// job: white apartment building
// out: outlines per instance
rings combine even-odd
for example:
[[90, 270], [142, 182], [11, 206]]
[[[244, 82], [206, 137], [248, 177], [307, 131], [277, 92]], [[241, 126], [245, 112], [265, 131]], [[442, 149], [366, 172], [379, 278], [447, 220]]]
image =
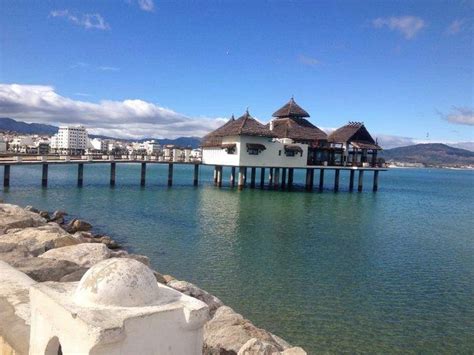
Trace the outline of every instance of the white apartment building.
[[149, 140], [151, 141], [145, 141], [143, 144], [144, 149], [145, 149], [147, 154], [150, 155], [157, 154], [161, 152], [161, 146], [159, 143], [154, 140]]
[[88, 147], [88, 140], [89, 142], [87, 131], [84, 126], [60, 126], [58, 133], [54, 135], [51, 139], [51, 147], [54, 151], [65, 154], [77, 155], [78, 154], [83, 154]]
[[0, 137], [0, 153], [6, 152], [7, 150], [7, 145], [5, 140], [4, 137]]

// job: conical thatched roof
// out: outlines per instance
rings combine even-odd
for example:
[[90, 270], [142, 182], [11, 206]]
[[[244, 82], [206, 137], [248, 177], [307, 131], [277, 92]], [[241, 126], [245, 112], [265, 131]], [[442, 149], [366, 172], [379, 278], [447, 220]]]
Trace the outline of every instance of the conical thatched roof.
[[350, 122], [344, 126], [339, 128], [330, 134], [327, 140], [332, 143], [345, 143], [349, 142], [358, 144], [361, 148], [372, 149], [381, 149], [381, 148], [372, 137], [362, 122]]
[[298, 117], [310, 117], [310, 115], [295, 102], [293, 98], [292, 97], [288, 103], [287, 103], [273, 114], [272, 116], [275, 117], [279, 118]]
[[296, 141], [312, 141], [327, 140], [327, 136], [325, 132], [315, 126], [307, 120], [303, 118], [293, 117], [295, 118], [288, 118], [276, 119], [272, 121], [273, 128], [272, 131], [280, 138], [288, 138], [292, 139]]
[[273, 137], [277, 136], [265, 126], [252, 117], [247, 110], [242, 116], [237, 119], [232, 118], [222, 126], [206, 135], [203, 139], [202, 147], [218, 146], [222, 141], [222, 137], [231, 136], [238, 136], [243, 135], [252, 136]]

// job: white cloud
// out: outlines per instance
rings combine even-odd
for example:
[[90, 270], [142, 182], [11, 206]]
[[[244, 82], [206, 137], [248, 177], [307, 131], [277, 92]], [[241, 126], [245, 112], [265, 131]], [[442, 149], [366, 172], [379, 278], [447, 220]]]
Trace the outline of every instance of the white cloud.
[[28, 121], [45, 122], [56, 124], [84, 124], [92, 134], [101, 134], [126, 138], [140, 138], [144, 137], [173, 138], [180, 136], [202, 136], [226, 122], [226, 119], [192, 118], [155, 104], [138, 99], [130, 99], [119, 101], [103, 100], [98, 103], [76, 100], [57, 94], [54, 88], [50, 86], [38, 85], [0, 84], [0, 115]]
[[59, 17], [67, 19], [70, 22], [74, 24], [88, 29], [109, 30], [110, 26], [101, 15], [97, 13], [87, 14], [72, 14], [69, 10], [65, 9], [66, 10], [54, 10], [50, 12], [50, 17]]
[[447, 114], [443, 113], [440, 112], [441, 117], [451, 123], [457, 124], [474, 126], [474, 111], [472, 108], [464, 107], [459, 107], [453, 106], [451, 112]]
[[150, 12], [154, 11], [154, 1], [152, 0], [138, 0], [138, 4], [140, 8], [141, 9], [145, 11]]
[[314, 67], [320, 65], [321, 63], [319, 60], [313, 57], [307, 56], [302, 54], [298, 56], [298, 61], [303, 64], [305, 65]]
[[422, 28], [426, 27], [426, 24], [424, 20], [418, 17], [412, 16], [403, 16], [399, 17], [378, 18], [372, 21], [372, 23], [375, 28], [380, 28], [387, 27], [391, 30], [397, 31], [404, 35], [405, 39], [413, 39]]
[[119, 71], [120, 69], [121, 68], [110, 66], [99, 66], [98, 69], [104, 71]]
[[463, 19], [456, 19], [448, 26], [446, 30], [446, 34], [453, 35], [454, 35], [462, 31], [465, 20]]

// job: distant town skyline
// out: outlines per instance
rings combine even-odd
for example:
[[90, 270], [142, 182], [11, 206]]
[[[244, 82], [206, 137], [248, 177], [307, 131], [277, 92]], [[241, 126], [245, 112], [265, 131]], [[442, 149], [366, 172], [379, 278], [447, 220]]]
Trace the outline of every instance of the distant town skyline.
[[472, 2], [422, 1], [384, 2], [369, 1], [303, 2], [278, 1], [264, 2], [164, 2], [148, 0], [125, 0], [112, 3], [87, 1], [23, 2], [3, 1], [0, 6], [0, 115], [30, 122], [57, 124], [83, 124], [93, 133], [124, 138], [201, 136], [218, 127], [233, 114], [240, 116], [248, 106], [251, 114], [260, 121], [267, 123], [273, 112], [292, 97], [311, 114], [310, 121], [324, 129], [336, 128], [350, 121], [362, 121], [383, 142], [466, 142], [474, 140], [473, 7]]

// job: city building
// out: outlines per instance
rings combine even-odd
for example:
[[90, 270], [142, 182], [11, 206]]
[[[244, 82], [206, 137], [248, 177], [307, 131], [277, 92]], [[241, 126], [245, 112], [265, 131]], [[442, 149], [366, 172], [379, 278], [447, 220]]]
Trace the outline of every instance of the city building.
[[88, 147], [88, 140], [89, 142], [87, 131], [84, 126], [60, 126], [58, 132], [51, 139], [51, 149], [55, 151], [56, 153], [72, 155], [80, 155], [84, 153]]

